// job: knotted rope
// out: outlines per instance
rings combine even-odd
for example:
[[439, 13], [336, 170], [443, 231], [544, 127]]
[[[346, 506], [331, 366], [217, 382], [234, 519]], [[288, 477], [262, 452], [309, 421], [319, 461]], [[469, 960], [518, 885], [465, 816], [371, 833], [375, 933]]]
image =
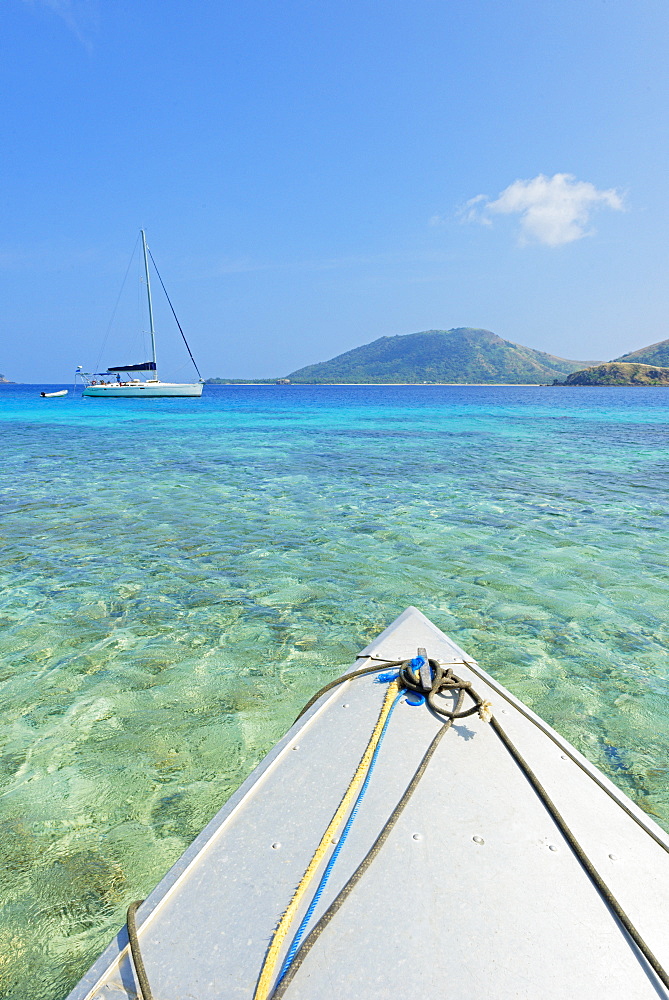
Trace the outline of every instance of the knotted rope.
[[[664, 986], [669, 990], [669, 976], [632, 923], [590, 860], [539, 780], [493, 715], [491, 703], [482, 699], [472, 687], [471, 682], [458, 677], [451, 668], [445, 669], [439, 661], [420, 655], [412, 660], [388, 661], [348, 673], [323, 687], [303, 708], [298, 719], [328, 691], [341, 684], [369, 674], [399, 668], [397, 676], [392, 678], [370, 740], [351, 781], [303, 877], [270, 942], [256, 988], [253, 1000], [281, 1000], [308, 953], [379, 853], [422, 778], [440, 742], [455, 720], [478, 713], [483, 722], [488, 722], [534, 789], [596, 889], [623, 926]], [[285, 961], [272, 989], [271, 984], [281, 948], [300, 901], [326, 854], [333, 835], [349, 808], [356, 792], [362, 783], [366, 786], [393, 708], [404, 690], [423, 699], [429, 709], [442, 723], [400, 799], [365, 857], [299, 947], [299, 933], [289, 954], [290, 962]], [[151, 993], [141, 956], [135, 920], [138, 903], [133, 903], [128, 912], [128, 931], [131, 949], [143, 1000], [151, 1000]], [[466, 696], [473, 704], [463, 709]], [[322, 892], [322, 880], [316, 892]], [[359, 797], [351, 813], [357, 809]]]

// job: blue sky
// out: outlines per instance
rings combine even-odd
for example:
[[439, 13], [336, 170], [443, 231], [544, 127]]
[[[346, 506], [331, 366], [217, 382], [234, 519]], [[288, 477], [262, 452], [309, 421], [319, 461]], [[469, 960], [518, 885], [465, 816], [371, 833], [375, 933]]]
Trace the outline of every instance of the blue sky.
[[[300, 0], [189, 1], [4, 0], [1, 11], [3, 118], [0, 169], [3, 205], [0, 239], [0, 371], [17, 382], [67, 381], [76, 365], [120, 364], [142, 318], [122, 302], [101, 351], [138, 230], [143, 227], [204, 376], [271, 378], [383, 336], [458, 326], [483, 326], [510, 340], [575, 359], [607, 359], [669, 336], [668, 8], [665, 0], [493, 0]], [[178, 336], [159, 308], [162, 376], [185, 375]]]

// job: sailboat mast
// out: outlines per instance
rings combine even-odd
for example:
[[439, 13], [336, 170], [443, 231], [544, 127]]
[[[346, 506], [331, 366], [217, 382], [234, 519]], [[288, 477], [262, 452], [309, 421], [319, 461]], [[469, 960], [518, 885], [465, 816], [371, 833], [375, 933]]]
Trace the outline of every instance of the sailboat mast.
[[152, 356], [152, 361], [156, 367], [153, 378], [157, 379], [157, 368], [154, 321], [150, 281], [148, 258], [145, 231], [141, 230], [146, 283], [149, 315]]

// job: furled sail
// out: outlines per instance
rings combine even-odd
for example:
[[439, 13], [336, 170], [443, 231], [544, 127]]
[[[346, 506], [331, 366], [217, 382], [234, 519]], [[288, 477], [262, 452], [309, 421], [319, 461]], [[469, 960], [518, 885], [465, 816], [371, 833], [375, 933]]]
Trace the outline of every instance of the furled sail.
[[148, 361], [144, 363], [132, 365], [114, 366], [107, 369], [108, 372], [121, 372], [144, 371], [156, 371], [156, 363], [152, 361]]

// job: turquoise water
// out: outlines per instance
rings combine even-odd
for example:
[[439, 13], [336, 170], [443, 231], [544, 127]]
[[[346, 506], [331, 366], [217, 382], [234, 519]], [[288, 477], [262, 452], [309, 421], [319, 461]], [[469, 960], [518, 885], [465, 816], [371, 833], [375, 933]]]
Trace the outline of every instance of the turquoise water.
[[568, 738], [669, 830], [669, 597], [667, 488], [669, 484], [668, 390], [507, 387], [206, 387], [202, 400], [41, 400], [36, 386], [0, 388], [0, 432], [2, 443], [0, 574], [0, 866], [4, 871], [0, 916], [0, 995], [14, 1000], [63, 998], [122, 922], [128, 901], [144, 896], [287, 727], [303, 702], [408, 604], [415, 604]]

